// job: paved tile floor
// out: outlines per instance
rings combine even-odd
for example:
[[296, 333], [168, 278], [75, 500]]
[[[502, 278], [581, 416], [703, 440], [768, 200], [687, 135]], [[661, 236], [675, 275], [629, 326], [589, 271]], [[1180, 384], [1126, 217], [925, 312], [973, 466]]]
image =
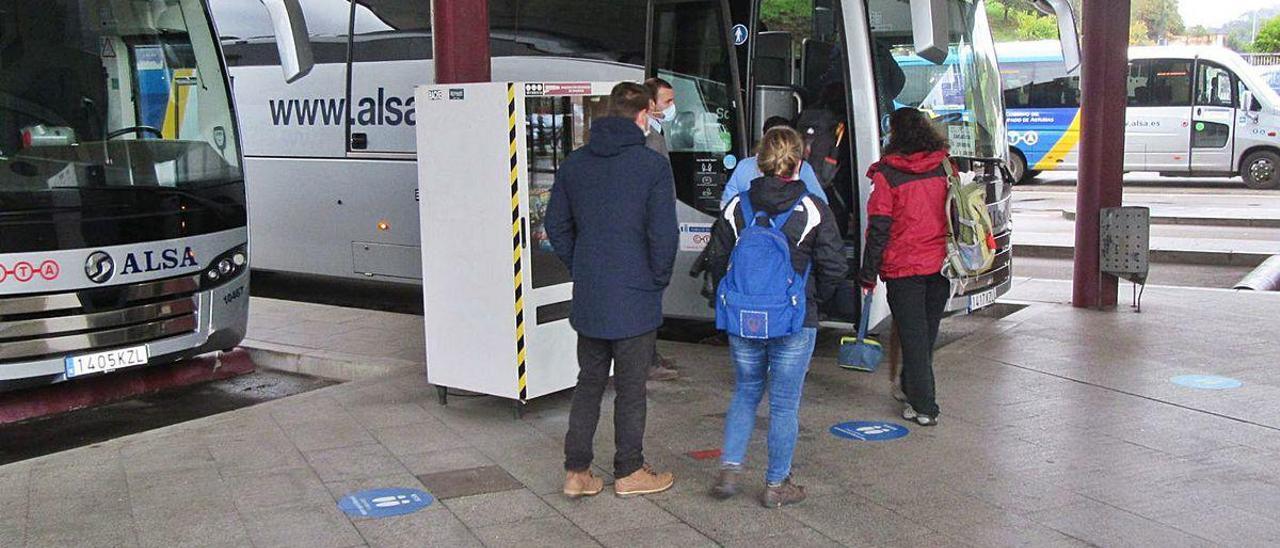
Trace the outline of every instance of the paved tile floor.
[[[651, 384], [647, 456], [657, 467], [673, 470], [680, 480], [673, 491], [647, 497], [568, 500], [559, 494], [562, 437], [567, 423], [567, 394], [534, 400], [524, 421], [513, 421], [508, 403], [486, 398], [455, 398], [442, 408], [418, 371], [357, 381], [139, 435], [0, 467], [0, 546], [683, 546], [1147, 546], [1272, 545], [1280, 543], [1280, 376], [1276, 374], [1278, 296], [1149, 288], [1144, 313], [1080, 311], [1063, 305], [1069, 285], [1022, 280], [1009, 298], [1032, 304], [942, 348], [936, 360], [943, 422], [888, 443], [849, 442], [827, 434], [829, 426], [847, 420], [894, 420], [897, 408], [888, 396], [887, 376], [844, 372], [829, 357], [814, 360], [805, 395], [795, 477], [809, 488], [810, 500], [783, 510], [763, 510], [752, 500], [761, 487], [753, 478], [745, 495], [720, 503], [706, 496], [716, 461], [693, 459], [688, 453], [716, 448], [733, 380], [724, 348], [662, 342], [662, 351], [678, 359], [686, 378], [673, 383]], [[415, 514], [385, 519], [349, 519], [335, 507], [341, 494], [386, 485], [439, 491], [444, 499]], [[1171, 376], [1197, 373], [1228, 375], [1245, 383], [1235, 390], [1203, 391], [1173, 385]], [[608, 476], [612, 429], [607, 411], [599, 427], [597, 473]], [[763, 474], [762, 430], [751, 446], [751, 477]]]

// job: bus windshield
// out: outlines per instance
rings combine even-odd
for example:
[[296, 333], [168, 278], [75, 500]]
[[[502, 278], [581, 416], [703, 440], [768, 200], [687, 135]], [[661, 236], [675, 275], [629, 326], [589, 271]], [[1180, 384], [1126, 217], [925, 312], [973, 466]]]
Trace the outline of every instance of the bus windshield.
[[951, 31], [948, 57], [940, 66], [914, 55], [910, 4], [900, 0], [869, 0], [869, 14], [874, 48], [873, 64], [878, 85], [877, 99], [882, 118], [886, 124], [890, 110], [903, 107], [919, 108], [934, 118], [950, 141], [953, 155], [990, 159], [1003, 158], [1006, 153], [1004, 142], [1005, 133], [999, 67], [985, 12], [980, 1], [954, 0], [948, 2]]
[[[40, 195], [116, 190], [183, 192], [243, 182], [236, 133], [218, 47], [201, 0], [0, 0], [0, 203], [31, 207], [47, 206], [51, 200]], [[53, 200], [59, 203], [84, 205], [81, 201]]]

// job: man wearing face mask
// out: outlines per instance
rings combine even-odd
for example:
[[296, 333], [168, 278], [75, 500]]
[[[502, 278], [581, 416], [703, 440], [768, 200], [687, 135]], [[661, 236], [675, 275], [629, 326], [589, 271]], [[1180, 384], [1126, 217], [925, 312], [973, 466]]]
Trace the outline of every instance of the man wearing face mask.
[[676, 115], [675, 94], [672, 85], [662, 78], [654, 77], [643, 82], [651, 97], [650, 106], [649, 127], [646, 133], [646, 146], [669, 159], [669, 151], [664, 130], [663, 124], [673, 122]]
[[[663, 124], [674, 121], [676, 114], [675, 95], [672, 85], [662, 78], [654, 77], [645, 81], [644, 85], [650, 97], [648, 123], [646, 130], [646, 146], [669, 160], [669, 150]], [[656, 381], [669, 381], [677, 379], [679, 375], [672, 361], [658, 353], [655, 347], [653, 362], [649, 368], [648, 379]]]

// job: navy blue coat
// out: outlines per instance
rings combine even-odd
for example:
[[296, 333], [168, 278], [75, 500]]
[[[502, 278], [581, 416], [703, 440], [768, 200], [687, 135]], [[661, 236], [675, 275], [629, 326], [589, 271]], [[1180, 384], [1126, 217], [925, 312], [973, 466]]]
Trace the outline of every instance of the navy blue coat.
[[544, 224], [556, 254], [569, 267], [574, 285], [570, 322], [577, 332], [588, 337], [613, 340], [635, 337], [656, 329], [662, 324], [662, 295], [671, 277], [678, 244], [674, 183], [670, 164], [661, 155], [645, 146], [645, 134], [632, 121], [617, 117], [597, 119], [591, 124], [589, 144], [571, 153], [558, 169]]

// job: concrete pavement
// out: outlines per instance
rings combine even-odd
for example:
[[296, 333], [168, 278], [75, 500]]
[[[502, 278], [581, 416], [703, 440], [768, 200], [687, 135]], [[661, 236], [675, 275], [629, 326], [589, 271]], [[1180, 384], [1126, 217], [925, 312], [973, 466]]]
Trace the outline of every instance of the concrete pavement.
[[[0, 546], [685, 546], [1118, 546], [1253, 546], [1280, 543], [1280, 472], [1280, 380], [1276, 373], [1278, 295], [1150, 287], [1142, 313], [1079, 311], [1063, 304], [1070, 292], [1066, 283], [1021, 280], [1006, 300], [1018, 311], [1008, 316], [957, 318], [969, 334], [944, 347], [937, 355], [942, 424], [891, 442], [853, 442], [829, 435], [831, 425], [848, 420], [899, 420], [885, 377], [840, 371], [830, 357], [815, 358], [807, 384], [794, 476], [809, 488], [809, 501], [780, 511], [760, 508], [753, 500], [763, 468], [763, 429], [751, 445], [747, 494], [722, 504], [705, 495], [717, 465], [688, 454], [716, 448], [733, 380], [724, 348], [663, 342], [662, 350], [683, 364], [684, 380], [650, 385], [648, 460], [680, 477], [674, 491], [642, 498], [618, 499], [609, 494], [573, 502], [559, 495], [562, 438], [567, 422], [567, 393], [534, 400], [524, 421], [512, 421], [509, 403], [488, 398], [456, 398], [441, 408], [416, 367], [0, 468]], [[416, 514], [382, 519], [349, 519], [335, 507], [339, 497], [355, 489], [393, 486], [423, 489], [443, 499]], [[1169, 382], [1182, 374], [1222, 374], [1244, 382], [1234, 390], [1197, 390]], [[612, 427], [607, 404], [598, 435], [597, 473], [608, 477]], [[366, 333], [351, 325], [328, 328], [330, 345]], [[306, 306], [310, 321], [365, 313]], [[263, 310], [286, 311], [287, 302]]]

